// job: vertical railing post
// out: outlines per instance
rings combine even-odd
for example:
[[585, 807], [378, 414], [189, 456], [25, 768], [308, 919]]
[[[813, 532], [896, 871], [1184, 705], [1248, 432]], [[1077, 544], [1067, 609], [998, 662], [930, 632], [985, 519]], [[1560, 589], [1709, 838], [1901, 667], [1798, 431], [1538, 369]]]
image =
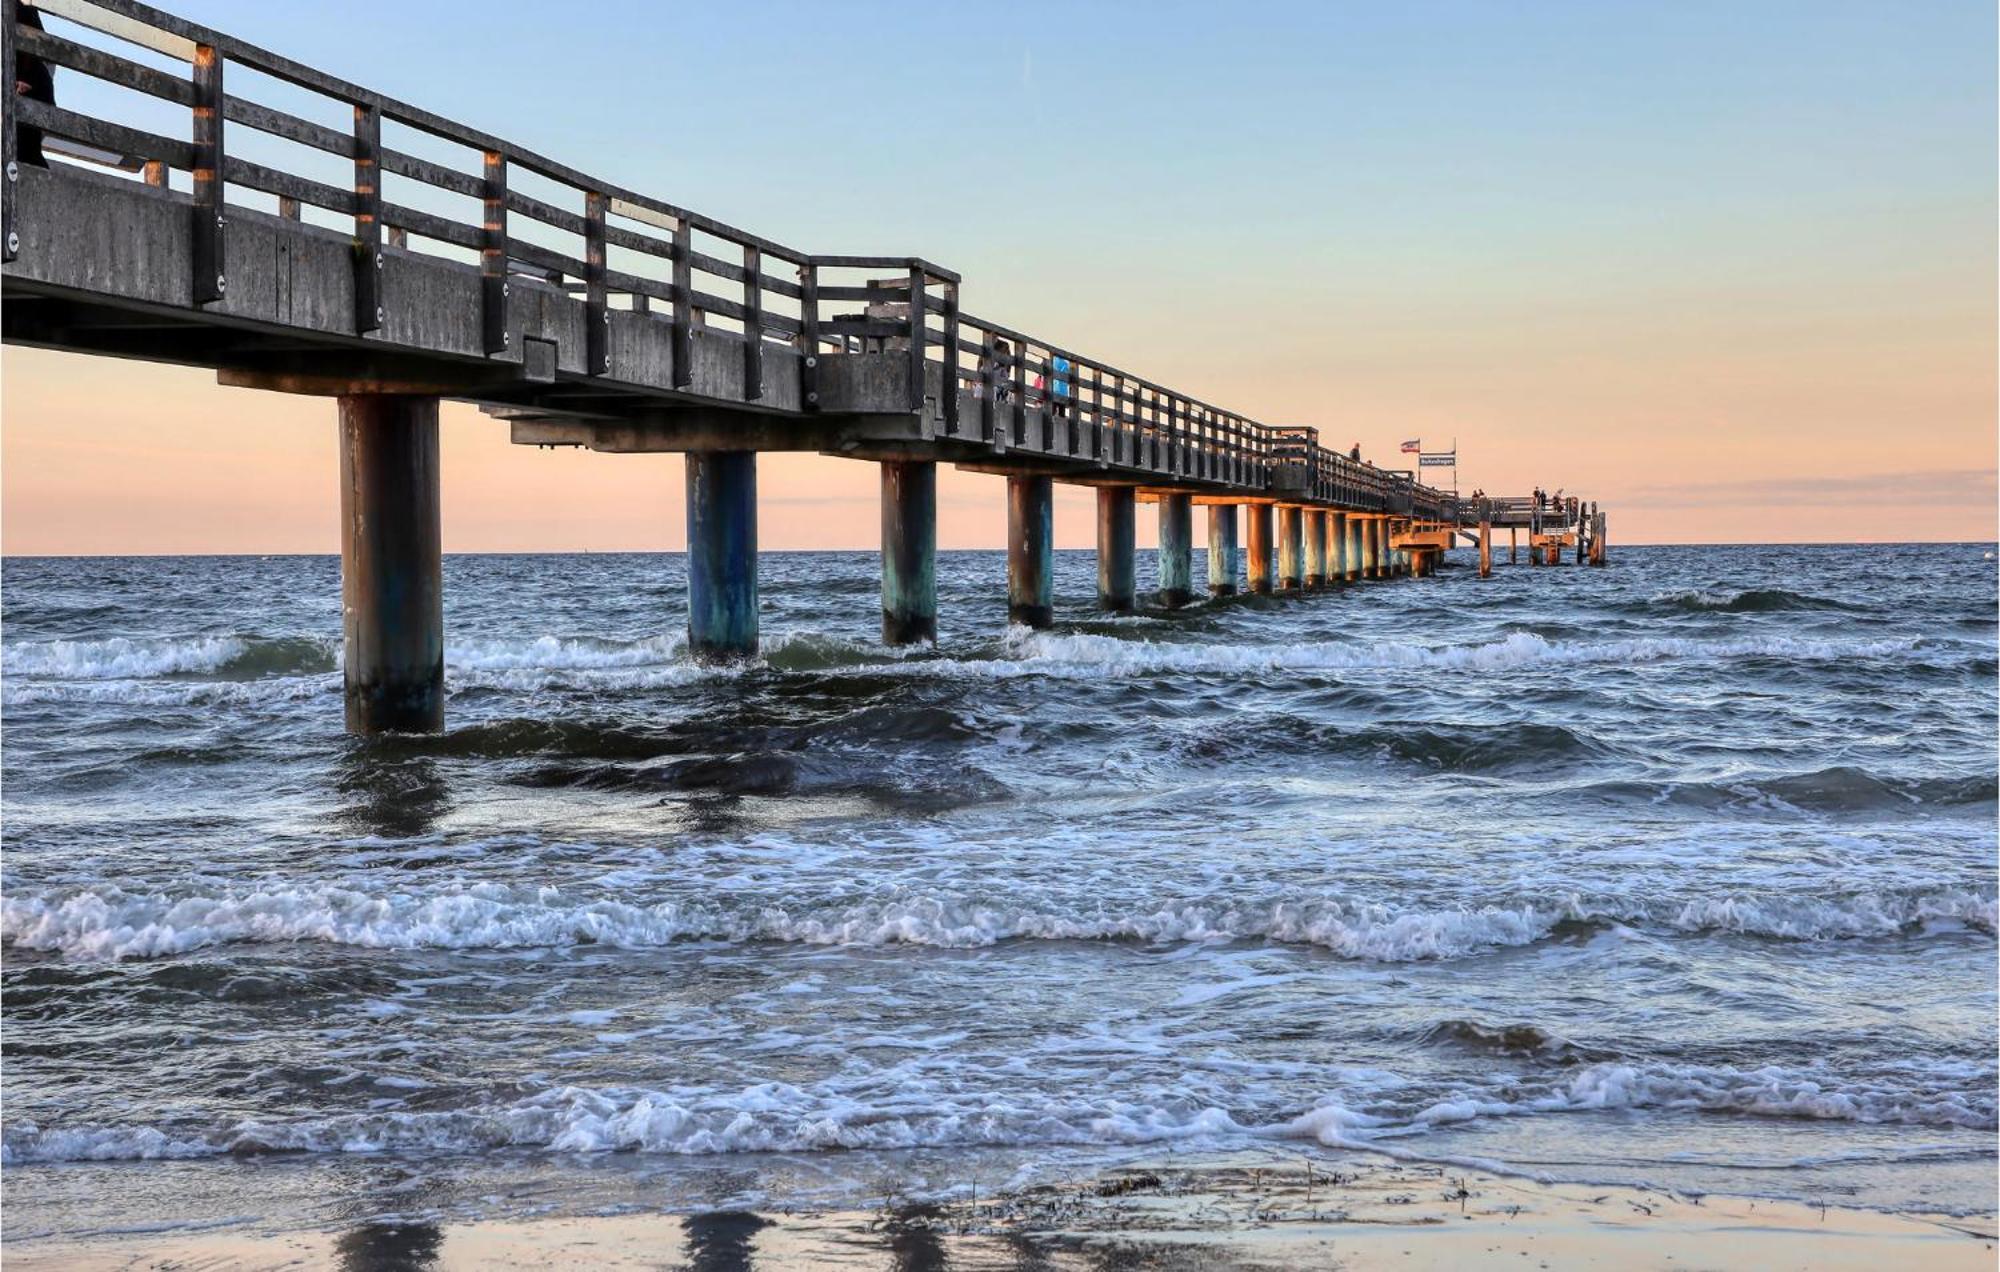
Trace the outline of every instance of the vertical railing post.
[[981, 331], [983, 350], [980, 362], [980, 440], [989, 444], [993, 441], [999, 418], [997, 400], [1000, 378], [996, 345], [999, 338], [991, 329]]
[[909, 268], [908, 282], [909, 292], [908, 316], [909, 338], [909, 355], [908, 372], [910, 409], [919, 416], [923, 415], [927, 375], [926, 367], [927, 315], [927, 274], [921, 266], [914, 265]]
[[352, 272], [353, 276], [354, 328], [359, 334], [379, 330], [386, 316], [381, 301], [382, 247], [380, 144], [380, 108], [356, 104], [353, 109], [354, 172], [353, 187], [355, 200]]
[[946, 436], [955, 436], [959, 430], [959, 394], [961, 343], [959, 325], [959, 284], [948, 278], [943, 285], [943, 312], [944, 328], [942, 354], [944, 369], [941, 404]]
[[744, 395], [747, 401], [761, 400], [764, 392], [763, 337], [763, 299], [761, 250], [753, 245], [744, 245], [742, 257], [745, 274], [742, 294], [744, 311], [743, 322], [745, 345]]
[[607, 273], [608, 257], [606, 225], [609, 197], [601, 192], [586, 191], [584, 225], [586, 373], [594, 376], [608, 373], [611, 366]]
[[18, 27], [17, 0], [0, 0], [0, 62], [0, 78], [4, 78], [5, 92], [0, 95], [0, 171], [4, 171], [4, 198], [0, 198], [0, 260], [12, 262], [20, 249], [18, 210], [19, 182], [19, 158], [16, 119], [16, 93], [15, 46]]
[[815, 262], [808, 260], [797, 267], [801, 291], [802, 386], [803, 406], [806, 411], [817, 411], [819, 407], [819, 295], [818, 267]]
[[482, 334], [484, 351], [489, 355], [504, 352], [510, 347], [508, 257], [507, 160], [501, 152], [487, 150], [483, 157], [481, 280], [482, 298]]
[[1011, 373], [1014, 405], [1008, 445], [1016, 445], [1025, 434], [1027, 426], [1027, 395], [1026, 391], [1028, 348], [1027, 342], [1024, 337], [1013, 351]]
[[223, 237], [224, 173], [223, 59], [217, 48], [197, 44], [192, 64], [194, 98], [192, 108], [193, 169], [192, 176], [192, 297], [196, 305], [222, 300], [226, 286]]
[[691, 227], [685, 215], [677, 216], [673, 236], [673, 283], [671, 349], [673, 361], [671, 381], [675, 388], [685, 388], [691, 385], [693, 377], [692, 358], [692, 246]]

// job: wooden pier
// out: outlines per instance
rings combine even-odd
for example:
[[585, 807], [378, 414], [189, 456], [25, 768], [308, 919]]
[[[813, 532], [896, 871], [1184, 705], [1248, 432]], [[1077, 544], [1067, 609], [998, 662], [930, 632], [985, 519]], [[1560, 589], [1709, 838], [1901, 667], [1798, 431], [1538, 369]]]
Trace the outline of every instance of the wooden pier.
[[[62, 91], [7, 95], [4, 108], [4, 339], [10, 343], [214, 368], [220, 383], [339, 399], [348, 726], [358, 732], [441, 727], [443, 650], [436, 401], [474, 401], [524, 445], [687, 454], [689, 647], [700, 658], [748, 657], [757, 646], [755, 453], [812, 451], [882, 465], [883, 639], [899, 644], [935, 638], [936, 464], [1007, 478], [1009, 617], [1035, 627], [1052, 621], [1052, 482], [1098, 488], [1099, 601], [1109, 611], [1132, 609], [1135, 505], [1158, 505], [1161, 606], [1192, 600], [1193, 507], [1208, 509], [1209, 593], [1313, 591], [1362, 580], [1429, 575], [1458, 540], [1479, 544], [1481, 577], [1491, 572], [1491, 531], [1527, 532], [1531, 562], [1604, 561], [1604, 514], [1576, 499], [1465, 499], [1323, 447], [1312, 427], [1267, 425], [1073, 350], [964, 312], [959, 274], [917, 257], [808, 254], [608, 181], [172, 15], [128, 0], [2, 0], [7, 71], [54, 67], [131, 91], [98, 98], [143, 106], [116, 118], [62, 106]], [[163, 102], [185, 126], [158, 130]]]

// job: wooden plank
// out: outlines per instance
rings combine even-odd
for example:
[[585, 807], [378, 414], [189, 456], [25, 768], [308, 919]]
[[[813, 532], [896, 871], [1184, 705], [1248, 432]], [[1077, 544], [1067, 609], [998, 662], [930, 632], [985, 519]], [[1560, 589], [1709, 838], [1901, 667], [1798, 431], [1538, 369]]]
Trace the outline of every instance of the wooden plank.
[[223, 111], [225, 119], [293, 142], [343, 157], [354, 157], [356, 137], [238, 97], [225, 97]]
[[762, 264], [760, 250], [753, 245], [743, 247], [743, 316], [745, 344], [744, 351], [744, 393], [746, 400], [759, 401], [764, 395]]
[[479, 252], [484, 248], [485, 238], [483, 230], [423, 211], [385, 202], [381, 208], [384, 220], [406, 233], [412, 233]]
[[233, 184], [319, 207], [344, 215], [354, 214], [357, 207], [355, 191], [299, 177], [256, 163], [229, 156], [223, 162], [224, 184]]
[[560, 230], [581, 236], [586, 233], [585, 217], [514, 190], [509, 190], [507, 197], [508, 209]]
[[385, 147], [380, 152], [380, 163], [385, 172], [407, 177], [444, 190], [474, 199], [483, 199], [486, 193], [483, 179], [427, 160]]
[[511, 344], [508, 316], [509, 286], [507, 282], [508, 235], [507, 183], [507, 158], [502, 152], [490, 150], [483, 155], [483, 213], [481, 251], [482, 312], [482, 339], [484, 351], [490, 355], [506, 351]]
[[196, 97], [192, 112], [192, 295], [197, 306], [222, 299], [227, 284], [224, 275], [224, 120], [223, 57], [215, 47], [205, 44], [196, 46], [193, 61], [193, 79]]
[[607, 375], [611, 369], [609, 330], [611, 318], [607, 302], [607, 251], [605, 219], [609, 201], [607, 196], [599, 192], [588, 192], [585, 197], [584, 234], [585, 241], [586, 367], [592, 375]]
[[354, 154], [354, 311], [356, 332], [378, 331], [386, 320], [381, 301], [382, 252], [381, 177], [379, 162], [381, 119], [379, 109], [369, 106], [354, 106]]
[[190, 80], [137, 63], [107, 51], [75, 43], [51, 34], [17, 26], [12, 27], [15, 33], [18, 51], [35, 55], [48, 64], [65, 68], [184, 106], [194, 105], [194, 86]]
[[119, 6], [91, 3], [87, 0], [35, 0], [34, 7], [42, 11], [183, 61], [193, 62], [197, 54], [197, 40], [161, 29], [155, 24], [118, 11]]

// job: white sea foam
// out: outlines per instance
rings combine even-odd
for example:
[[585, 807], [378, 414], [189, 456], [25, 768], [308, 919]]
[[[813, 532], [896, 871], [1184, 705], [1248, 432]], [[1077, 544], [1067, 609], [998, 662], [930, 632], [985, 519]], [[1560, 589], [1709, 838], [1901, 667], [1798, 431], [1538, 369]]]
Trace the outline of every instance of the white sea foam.
[[983, 1090], [976, 1084], [932, 1081], [894, 1093], [861, 1089], [841, 1077], [803, 1086], [773, 1081], [732, 1089], [555, 1086], [510, 1101], [443, 1110], [383, 1109], [285, 1121], [238, 1120], [200, 1127], [10, 1124], [0, 1139], [0, 1159], [7, 1163], [192, 1157], [277, 1151], [318, 1153], [457, 1152], [517, 1146], [566, 1153], [631, 1152], [692, 1155], [959, 1146], [1119, 1146], [1191, 1141], [1219, 1144], [1309, 1138], [1328, 1145], [1385, 1149], [1437, 1127], [1488, 1118], [1639, 1108], [1687, 1109], [1763, 1117], [1990, 1130], [1997, 1126], [1990, 1084], [1950, 1090], [1915, 1076], [1907, 1084], [1808, 1070], [1601, 1062], [1547, 1082], [1496, 1082], [1443, 1093], [1407, 1108], [1356, 1092], [1331, 1097], [1300, 1113], [1256, 1115], [1174, 1096], [1161, 1086], [1102, 1096], [1045, 1089]]
[[222, 944], [300, 942], [392, 949], [509, 949], [593, 944], [645, 948], [692, 940], [844, 946], [914, 945], [970, 949], [1013, 940], [1122, 940], [1162, 943], [1256, 940], [1321, 947], [1346, 958], [1383, 962], [1451, 959], [1544, 940], [1563, 921], [1652, 925], [1692, 933], [1719, 931], [1801, 941], [1886, 936], [1938, 920], [1994, 931], [1997, 905], [1992, 895], [1950, 887], [1890, 895], [1726, 897], [1641, 905], [1570, 898], [1475, 907], [1412, 909], [1313, 895], [1236, 899], [1196, 896], [1118, 903], [1053, 894], [1004, 897], [909, 890], [886, 897], [779, 903], [754, 897], [638, 902], [492, 883], [390, 891], [331, 885], [257, 888], [177, 895], [104, 886], [11, 895], [0, 901], [0, 937], [24, 949], [53, 950], [75, 959], [154, 958]]
[[33, 676], [60, 679], [127, 679], [215, 671], [243, 656], [248, 647], [242, 638], [213, 636], [187, 639], [127, 639], [29, 641], [8, 643], [0, 653], [0, 668], [7, 676]]
[[1199, 672], [1272, 674], [1303, 671], [1433, 670], [1494, 672], [1545, 664], [1636, 664], [1674, 659], [1728, 659], [1770, 657], [1807, 661], [1885, 656], [1912, 649], [1918, 642], [1906, 639], [1863, 641], [1778, 635], [1726, 640], [1662, 637], [1590, 642], [1552, 641], [1536, 634], [1519, 632], [1482, 644], [1433, 646], [1394, 642], [1321, 642], [1281, 645], [1154, 642], [1085, 633], [1054, 633], [1015, 627], [1008, 633], [1006, 657], [991, 660], [937, 659], [905, 663], [897, 669], [910, 674], [941, 674], [1003, 678], [1025, 676], [1092, 678]]

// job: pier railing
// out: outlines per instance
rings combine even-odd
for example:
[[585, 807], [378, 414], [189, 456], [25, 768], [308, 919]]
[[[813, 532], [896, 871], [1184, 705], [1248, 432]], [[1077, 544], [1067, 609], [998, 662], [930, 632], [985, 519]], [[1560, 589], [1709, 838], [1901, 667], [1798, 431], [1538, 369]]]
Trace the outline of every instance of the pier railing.
[[350, 235], [351, 311], [330, 318], [351, 336], [388, 335], [400, 319], [382, 285], [385, 259], [408, 252], [478, 268], [478, 354], [519, 359], [508, 317], [518, 281], [581, 302], [578, 318], [557, 323], [576, 336], [585, 376], [638, 381], [636, 332], [663, 334], [631, 314], [665, 325], [673, 392], [691, 387], [695, 332], [726, 333], [741, 344], [741, 402], [763, 403], [773, 357], [799, 367], [798, 410], [816, 412], [826, 358], [850, 353], [900, 354], [907, 368], [905, 408], [937, 420], [937, 436], [1142, 471], [1164, 482], [1211, 482], [1254, 490], [1297, 487], [1308, 497], [1403, 514], [1442, 515], [1449, 495], [1322, 447], [1310, 430], [1268, 426], [1074, 350], [960, 311], [958, 274], [920, 258], [822, 255], [804, 252], [617, 183], [133, 0], [4, 0], [7, 72], [24, 56], [72, 73], [61, 96], [6, 93], [0, 129], [10, 190], [3, 206], [6, 260], [20, 249], [14, 182], [28, 137], [48, 163], [91, 163], [186, 204], [191, 227], [187, 296], [196, 308], [228, 295], [224, 245], [232, 209], [248, 209]]

